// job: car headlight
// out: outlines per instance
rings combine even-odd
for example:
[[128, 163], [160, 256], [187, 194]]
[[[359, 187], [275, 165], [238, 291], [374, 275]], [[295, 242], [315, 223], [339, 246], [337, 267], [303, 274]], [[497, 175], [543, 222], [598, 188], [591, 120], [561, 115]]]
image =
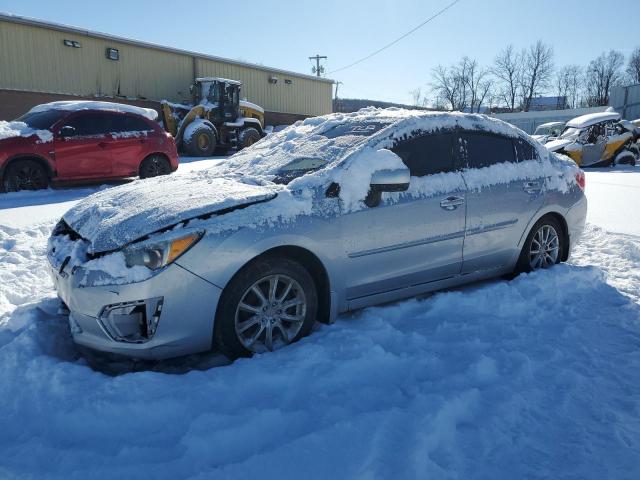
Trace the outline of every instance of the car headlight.
[[187, 251], [201, 239], [203, 235], [200, 231], [184, 236], [173, 239], [146, 244], [139, 246], [133, 245], [123, 250], [127, 267], [140, 266], [145, 266], [152, 270], [156, 270], [170, 264]]

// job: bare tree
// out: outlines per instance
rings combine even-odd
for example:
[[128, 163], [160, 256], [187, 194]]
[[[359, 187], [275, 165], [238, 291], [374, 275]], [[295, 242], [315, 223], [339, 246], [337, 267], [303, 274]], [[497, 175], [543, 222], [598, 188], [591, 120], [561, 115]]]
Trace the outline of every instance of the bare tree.
[[448, 67], [438, 66], [432, 72], [432, 80], [431, 85], [437, 98], [442, 98], [450, 109], [461, 111], [469, 108], [472, 112], [479, 111], [492, 86], [492, 82], [489, 76], [489, 71], [480, 67], [476, 60], [465, 56], [455, 65]]
[[621, 70], [624, 62], [624, 57], [622, 53], [611, 49], [610, 51], [602, 54], [598, 57], [590, 62], [586, 74], [586, 81], [587, 101], [590, 106], [600, 106], [607, 105], [609, 101], [609, 92], [611, 87], [617, 84], [621, 80], [622, 76]]
[[414, 89], [409, 92], [412, 98], [412, 105], [416, 107], [426, 107], [428, 100], [426, 94], [423, 92], [421, 87], [417, 87], [419, 88]]
[[535, 94], [542, 92], [549, 87], [553, 71], [553, 47], [546, 45], [539, 39], [535, 44], [531, 46], [522, 53], [523, 59], [523, 63], [521, 79], [521, 84], [523, 99], [523, 110], [528, 111], [531, 105], [531, 101]]
[[471, 59], [465, 56], [458, 65], [458, 71], [461, 76], [461, 80], [467, 92], [467, 96], [469, 100], [469, 104], [463, 107], [470, 107], [470, 112], [479, 112], [480, 108], [492, 85], [492, 81], [489, 77], [489, 71], [480, 67], [475, 59]]
[[464, 94], [465, 86], [460, 76], [460, 73], [456, 67], [444, 67], [439, 65], [432, 70], [432, 80], [431, 85], [437, 97], [442, 100], [445, 107], [451, 110], [461, 110], [465, 107], [466, 99]]
[[579, 92], [582, 82], [582, 68], [577, 65], [568, 65], [561, 68], [556, 75], [556, 83], [557, 97], [566, 97], [566, 103], [565, 108], [577, 108]]
[[627, 66], [626, 71], [632, 83], [640, 84], [640, 47], [635, 48], [630, 57]]
[[522, 64], [522, 56], [514, 51], [513, 45], [508, 45], [505, 49], [501, 51], [495, 59], [492, 71], [493, 75], [498, 78], [498, 94], [502, 100], [511, 111], [515, 110], [516, 103], [519, 93], [519, 89], [521, 84]]

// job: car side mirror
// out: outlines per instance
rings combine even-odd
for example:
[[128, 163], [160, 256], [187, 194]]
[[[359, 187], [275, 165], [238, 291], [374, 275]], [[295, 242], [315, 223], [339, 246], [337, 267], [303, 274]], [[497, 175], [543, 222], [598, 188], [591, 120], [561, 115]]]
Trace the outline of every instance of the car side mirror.
[[373, 173], [370, 184], [369, 192], [365, 200], [365, 204], [369, 207], [375, 207], [380, 204], [383, 192], [400, 192], [405, 191], [409, 188], [410, 180], [410, 173], [409, 168], [403, 168], [379, 170]]
[[65, 138], [75, 136], [76, 132], [76, 128], [69, 126], [64, 126], [60, 128], [59, 133], [60, 137]]

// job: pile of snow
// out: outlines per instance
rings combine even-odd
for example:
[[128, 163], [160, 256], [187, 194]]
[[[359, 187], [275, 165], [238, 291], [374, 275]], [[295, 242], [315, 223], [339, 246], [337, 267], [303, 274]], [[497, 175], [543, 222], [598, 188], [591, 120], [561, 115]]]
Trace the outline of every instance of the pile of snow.
[[132, 113], [140, 115], [152, 120], [156, 120], [158, 116], [157, 111], [153, 109], [140, 107], [131, 105], [112, 102], [96, 101], [59, 101], [38, 105], [32, 108], [28, 113], [52, 110], [74, 111], [83, 110], [102, 110]]
[[640, 477], [640, 417], [636, 400], [640, 395], [640, 240], [588, 227], [573, 264], [521, 276], [512, 281], [497, 280], [341, 316], [333, 326], [318, 326], [311, 336], [285, 349], [211, 369], [222, 361], [213, 354], [156, 365], [122, 361], [103, 361], [96, 372], [72, 345], [66, 319], [59, 314], [43, 256], [51, 223], [26, 229], [0, 228], [0, 432], [0, 477], [15, 478], [301, 478], [505, 478], [532, 478], [631, 479]]
[[53, 137], [52, 133], [48, 130], [35, 130], [29, 127], [26, 123], [18, 121], [13, 121], [9, 122], [5, 121], [0, 121], [0, 140], [16, 137], [29, 137], [33, 135], [37, 135], [39, 139], [38, 142], [43, 143], [52, 141]]

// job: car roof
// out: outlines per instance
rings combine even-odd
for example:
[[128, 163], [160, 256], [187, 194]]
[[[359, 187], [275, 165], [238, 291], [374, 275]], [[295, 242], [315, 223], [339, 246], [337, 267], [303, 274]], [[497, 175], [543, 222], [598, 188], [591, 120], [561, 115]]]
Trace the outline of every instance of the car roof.
[[131, 105], [112, 102], [96, 101], [58, 101], [39, 105], [32, 108], [28, 113], [36, 113], [50, 110], [67, 111], [71, 112], [76, 111], [91, 110], [117, 112], [134, 114], [143, 116], [150, 120], [156, 120], [158, 116], [157, 111], [149, 108], [145, 108]]
[[598, 112], [580, 116], [573, 119], [567, 122], [566, 126], [576, 128], [585, 128], [601, 122], [611, 120], [616, 121], [620, 120], [621, 116], [616, 112]]

